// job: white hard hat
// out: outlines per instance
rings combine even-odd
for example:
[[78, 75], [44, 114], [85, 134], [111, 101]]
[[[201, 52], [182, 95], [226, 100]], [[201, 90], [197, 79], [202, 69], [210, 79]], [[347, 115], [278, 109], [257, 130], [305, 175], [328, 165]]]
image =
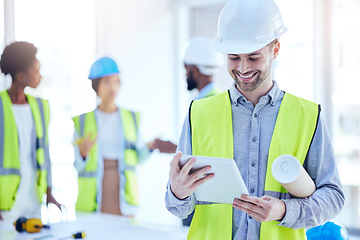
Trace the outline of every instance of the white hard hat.
[[280, 12], [277, 6], [273, 0], [229, 0], [220, 14], [218, 24], [218, 33], [214, 40], [214, 47], [217, 51], [228, 54], [241, 54], [250, 53], [261, 49], [287, 31], [287, 29], [283, 24]]
[[222, 57], [219, 53], [214, 50], [213, 44], [213, 40], [211, 38], [200, 36], [198, 36], [193, 38], [186, 44], [182, 50], [181, 57], [184, 63], [188, 65], [196, 65], [201, 72], [206, 75], [213, 75], [217, 67], [222, 64]]

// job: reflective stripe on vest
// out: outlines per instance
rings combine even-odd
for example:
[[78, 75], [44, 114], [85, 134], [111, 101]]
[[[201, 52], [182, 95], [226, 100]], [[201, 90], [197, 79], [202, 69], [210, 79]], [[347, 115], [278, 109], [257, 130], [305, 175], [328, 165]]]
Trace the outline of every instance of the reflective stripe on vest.
[[[228, 91], [213, 97], [194, 101], [191, 106], [189, 111], [193, 155], [230, 158], [233, 158], [233, 136], [231, 103]], [[280, 155], [285, 153], [296, 154], [293, 156], [306, 156], [309, 147], [316, 127], [318, 115], [318, 105], [314, 103], [298, 98], [286, 93], [282, 101], [269, 150], [269, 158], [275, 158]], [[203, 239], [207, 240], [224, 239], [232, 239], [232, 205], [228, 204], [202, 204], [195, 207], [195, 213], [189, 230], [188, 239]], [[261, 225], [261, 239], [306, 239], [304, 229], [296, 230], [277, 226], [278, 222], [272, 221]], [[277, 181], [273, 182], [271, 174], [266, 174], [265, 186], [277, 186], [277, 188], [265, 188], [265, 194], [276, 197], [283, 198], [292, 198], [287, 192], [277, 190], [282, 187]], [[286, 133], [287, 137], [281, 139], [280, 137]], [[290, 111], [293, 114], [283, 114]], [[269, 165], [267, 170], [271, 169], [271, 165]], [[297, 139], [291, 139], [293, 136]]]
[[[137, 128], [140, 115], [126, 110], [120, 109], [121, 116], [125, 139], [125, 148], [124, 152], [125, 166], [124, 172], [125, 178], [125, 199], [129, 205], [138, 205], [138, 199], [137, 184], [135, 174], [135, 166], [138, 162], [138, 158], [136, 149], [137, 133]], [[96, 211], [98, 206], [96, 201], [97, 195], [97, 175], [99, 154], [97, 142], [95, 143], [87, 157], [87, 163], [83, 171], [79, 173], [78, 184], [78, 196], [76, 204], [76, 209], [80, 211]], [[91, 138], [95, 138], [97, 135], [97, 124], [94, 110], [92, 112], [84, 114], [74, 118], [75, 128], [80, 137], [85, 137], [90, 134]]]
[[[12, 109], [12, 103], [7, 91], [0, 92], [0, 210], [10, 210], [16, 198], [16, 194], [20, 181], [20, 159], [18, 134], [14, 115]], [[47, 131], [48, 127], [50, 113], [48, 103], [46, 100], [39, 99], [26, 95], [34, 120], [36, 132], [36, 154], [37, 168], [36, 189], [39, 202], [41, 202], [43, 194], [47, 192], [47, 175], [46, 164], [50, 164], [48, 149]]]
[[131, 205], [138, 206], [139, 204], [139, 200], [138, 185], [136, 176], [135, 171], [135, 167], [138, 163], [138, 157], [136, 149], [136, 145], [138, 133], [138, 129], [140, 117], [140, 113], [135, 113], [127, 110], [121, 109], [121, 117], [123, 125], [126, 144], [125, 153], [124, 151], [125, 157], [125, 167], [124, 171], [125, 179], [125, 199], [127, 203]]
[[31, 108], [34, 119], [37, 139], [36, 144], [37, 173], [37, 195], [41, 203], [42, 201], [43, 194], [47, 192], [47, 167], [50, 167], [50, 161], [48, 139], [48, 135], [47, 131], [49, 123], [50, 115], [49, 105], [47, 100], [32, 97], [27, 95], [27, 99], [29, 104]]

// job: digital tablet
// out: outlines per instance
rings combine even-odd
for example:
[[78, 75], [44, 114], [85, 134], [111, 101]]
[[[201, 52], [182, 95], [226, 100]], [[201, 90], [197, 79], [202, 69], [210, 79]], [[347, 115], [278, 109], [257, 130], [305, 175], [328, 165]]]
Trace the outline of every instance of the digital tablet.
[[[207, 181], [198, 187], [195, 192], [195, 196], [196, 200], [201, 201], [232, 204], [235, 197], [239, 199], [242, 194], [249, 194], [235, 162], [233, 159], [223, 158], [218, 158], [199, 156], [194, 156], [197, 159], [191, 170], [190, 174], [197, 170], [206, 166], [211, 166], [211, 170], [207, 173], [214, 173], [215, 177]], [[183, 155], [180, 160], [180, 167], [183, 167], [186, 163], [193, 156]]]

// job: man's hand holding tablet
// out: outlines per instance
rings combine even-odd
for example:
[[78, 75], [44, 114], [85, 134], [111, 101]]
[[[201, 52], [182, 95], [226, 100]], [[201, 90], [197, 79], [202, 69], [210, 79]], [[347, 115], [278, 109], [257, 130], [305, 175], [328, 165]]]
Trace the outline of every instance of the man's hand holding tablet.
[[[171, 170], [170, 174], [171, 182], [171, 189], [177, 198], [182, 199], [187, 197], [194, 193], [196, 200], [201, 201], [232, 204], [234, 199], [235, 198], [240, 198], [242, 194], [249, 194], [239, 172], [235, 162], [233, 159], [207, 157], [199, 156], [180, 156], [178, 152], [175, 156], [171, 164]], [[179, 173], [177, 178], [176, 176], [176, 172], [172, 170], [175, 169]], [[173, 178], [177, 182], [173, 183]], [[182, 174], [188, 175], [183, 177]], [[172, 165], [177, 164], [178, 166]]]
[[178, 151], [170, 163], [170, 175], [171, 183], [170, 187], [173, 194], [179, 199], [184, 199], [193, 194], [197, 188], [199, 186], [214, 177], [214, 174], [206, 174], [211, 170], [211, 166], [206, 166], [200, 169], [195, 172], [190, 173], [191, 170], [196, 161], [195, 157], [190, 159], [186, 164], [180, 167], [180, 158], [182, 157], [182, 153]]

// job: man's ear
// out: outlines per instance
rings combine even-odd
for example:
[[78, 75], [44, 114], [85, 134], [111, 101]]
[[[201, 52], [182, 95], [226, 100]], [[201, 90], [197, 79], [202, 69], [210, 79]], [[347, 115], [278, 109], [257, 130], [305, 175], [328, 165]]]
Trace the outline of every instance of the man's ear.
[[197, 79], [198, 79], [199, 75], [200, 73], [201, 75], [201, 73], [197, 66], [193, 65], [192, 68], [192, 73], [194, 78]]
[[280, 42], [278, 41], [276, 41], [273, 48], [273, 55], [274, 59], [276, 59], [279, 53], [280, 49]]

